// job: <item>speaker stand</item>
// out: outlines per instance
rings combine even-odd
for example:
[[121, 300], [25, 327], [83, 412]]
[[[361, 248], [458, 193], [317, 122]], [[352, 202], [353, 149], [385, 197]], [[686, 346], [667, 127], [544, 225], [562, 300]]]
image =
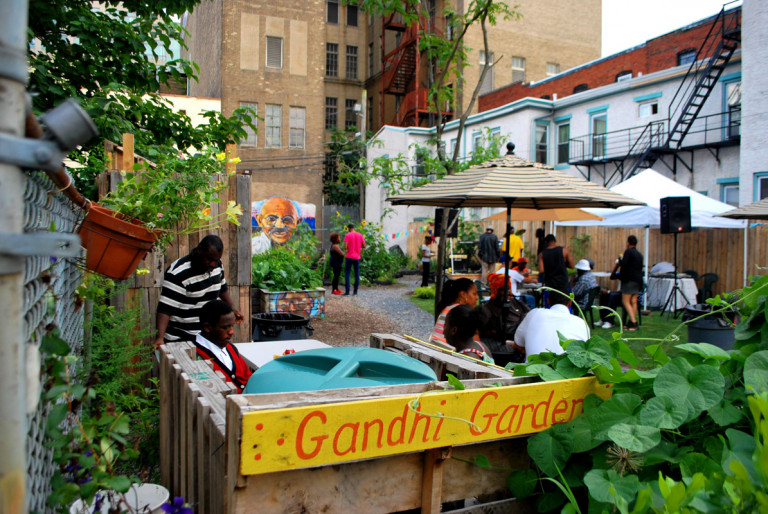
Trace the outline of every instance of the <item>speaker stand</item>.
[[[679, 292], [688, 304], [692, 304], [683, 291], [679, 288], [678, 283], [677, 260], [677, 241], [678, 233], [674, 232], [674, 282], [673, 287], [662, 309], [662, 313], [667, 310], [667, 307], [671, 304], [673, 308], [673, 318], [677, 319], [678, 315], [677, 300], [677, 293]], [[670, 311], [667, 311], [667, 322], [669, 319]]]

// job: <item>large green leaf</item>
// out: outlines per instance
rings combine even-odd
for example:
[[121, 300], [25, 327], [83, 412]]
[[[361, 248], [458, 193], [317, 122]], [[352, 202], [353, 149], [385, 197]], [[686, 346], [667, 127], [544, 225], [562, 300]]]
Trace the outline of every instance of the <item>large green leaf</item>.
[[590, 496], [600, 502], [607, 503], [615, 503], [615, 496], [618, 496], [629, 502], [633, 501], [638, 491], [640, 484], [637, 475], [628, 475], [623, 477], [613, 470], [593, 469], [584, 476], [584, 481], [589, 491]]
[[729, 426], [739, 421], [743, 416], [742, 410], [733, 405], [733, 403], [727, 400], [723, 400], [723, 401], [709, 409], [708, 413], [713, 420], [720, 426]]
[[573, 436], [573, 445], [572, 449], [573, 453], [579, 453], [588, 451], [601, 444], [601, 441], [593, 437], [592, 424], [588, 416], [584, 415], [580, 415], [570, 421], [566, 425], [572, 430]]
[[587, 341], [574, 341], [568, 345], [567, 354], [568, 359], [577, 367], [582, 368], [591, 368], [595, 365], [610, 367], [612, 354], [609, 344], [600, 338], [591, 338]]
[[637, 452], [645, 452], [659, 444], [661, 437], [660, 430], [656, 427], [634, 424], [620, 423], [615, 425], [608, 430], [607, 434], [611, 441], [624, 448]]
[[696, 473], [701, 473], [706, 476], [710, 477], [715, 475], [717, 473], [722, 473], [722, 468], [718, 463], [708, 456], [701, 453], [689, 453], [683, 457], [680, 463], [680, 469], [683, 477], [691, 477]]
[[520, 499], [530, 496], [534, 491], [538, 482], [538, 477], [535, 471], [530, 469], [518, 470], [513, 472], [508, 476], [507, 481], [508, 486], [515, 498]]
[[755, 438], [751, 435], [739, 430], [731, 429], [726, 429], [726, 435], [728, 442], [728, 449], [723, 451], [722, 460], [722, 466], [726, 473], [731, 474], [731, 461], [736, 460], [740, 462], [746, 469], [751, 478], [758, 480], [752, 458], [756, 447]]
[[556, 381], [566, 379], [561, 374], [551, 368], [550, 366], [542, 364], [527, 365], [527, 373], [537, 375], [545, 381]]
[[577, 367], [573, 364], [571, 360], [565, 358], [557, 361], [555, 368], [558, 373], [562, 376], [567, 379], [578, 378], [584, 376], [589, 372], [589, 368], [581, 368]]
[[637, 415], [642, 404], [640, 396], [629, 393], [624, 393], [614, 395], [599, 406], [593, 417], [593, 424], [592, 428], [595, 439], [606, 440], [608, 430], [615, 425], [622, 423], [637, 423]]
[[558, 424], [545, 431], [537, 434], [529, 438], [527, 446], [528, 453], [540, 469], [547, 475], [551, 477], [556, 477], [564, 467], [572, 452], [573, 444], [573, 433], [565, 424]]
[[725, 380], [718, 368], [707, 364], [693, 366], [679, 356], [663, 366], [654, 382], [654, 391], [657, 396], [667, 396], [677, 403], [687, 407], [689, 419], [693, 418], [703, 411], [717, 404], [723, 399], [725, 387]]
[[648, 400], [640, 412], [639, 417], [640, 424], [657, 427], [663, 429], [674, 429], [679, 427], [688, 417], [688, 409], [683, 405], [677, 403], [671, 398], [667, 396], [657, 396]]
[[699, 355], [705, 359], [712, 359], [720, 361], [724, 361], [730, 359], [730, 354], [721, 348], [708, 343], [684, 343], [676, 346], [676, 348]]
[[759, 393], [764, 391], [768, 391], [768, 351], [759, 351], [749, 356], [744, 363], [744, 378], [745, 386], [748, 391]]

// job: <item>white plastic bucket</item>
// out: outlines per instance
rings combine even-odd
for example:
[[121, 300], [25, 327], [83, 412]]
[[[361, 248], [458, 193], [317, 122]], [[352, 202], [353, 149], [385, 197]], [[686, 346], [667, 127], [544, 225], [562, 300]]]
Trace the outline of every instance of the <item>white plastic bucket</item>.
[[[161, 505], [167, 502], [169, 498], [169, 491], [162, 486], [154, 484], [133, 484], [129, 490], [123, 495], [131, 512], [140, 513], [148, 513], [157, 514], [162, 513]], [[101, 511], [102, 514], [107, 514], [111, 506], [110, 498], [114, 499], [121, 511], [128, 511], [119, 494], [112, 492], [99, 491], [99, 495], [108, 495], [102, 504]], [[76, 514], [93, 513], [93, 501], [90, 505], [86, 506], [82, 500], [78, 500], [70, 506], [69, 513]]]

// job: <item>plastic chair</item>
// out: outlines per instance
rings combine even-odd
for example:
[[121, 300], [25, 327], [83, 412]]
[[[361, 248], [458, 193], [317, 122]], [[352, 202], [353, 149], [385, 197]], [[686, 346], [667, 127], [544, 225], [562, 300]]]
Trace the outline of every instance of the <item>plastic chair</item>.
[[473, 279], [473, 283], [476, 285], [479, 298], [481, 303], [487, 302], [490, 298], [491, 292], [489, 287], [479, 279]]
[[699, 290], [699, 303], [703, 303], [709, 298], [715, 297], [711, 286], [719, 280], [719, 276], [714, 273], [706, 273], [701, 276], [702, 286]]
[[598, 295], [600, 291], [600, 286], [594, 287], [588, 290], [588, 295], [586, 305], [584, 312], [585, 317], [589, 319], [590, 327], [594, 329], [594, 309], [592, 308]]

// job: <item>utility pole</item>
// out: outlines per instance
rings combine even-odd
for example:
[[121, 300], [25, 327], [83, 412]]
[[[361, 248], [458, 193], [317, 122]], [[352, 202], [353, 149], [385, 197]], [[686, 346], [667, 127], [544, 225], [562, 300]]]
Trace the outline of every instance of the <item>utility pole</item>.
[[[359, 115], [361, 119], [360, 128], [362, 147], [362, 152], [363, 154], [360, 163], [367, 163], [366, 130], [367, 98], [367, 90], [363, 88], [361, 96], [360, 111]], [[360, 191], [359, 192], [360, 197], [359, 201], [360, 207], [360, 216], [361, 222], [365, 217], [365, 183], [362, 179], [359, 184]]]

